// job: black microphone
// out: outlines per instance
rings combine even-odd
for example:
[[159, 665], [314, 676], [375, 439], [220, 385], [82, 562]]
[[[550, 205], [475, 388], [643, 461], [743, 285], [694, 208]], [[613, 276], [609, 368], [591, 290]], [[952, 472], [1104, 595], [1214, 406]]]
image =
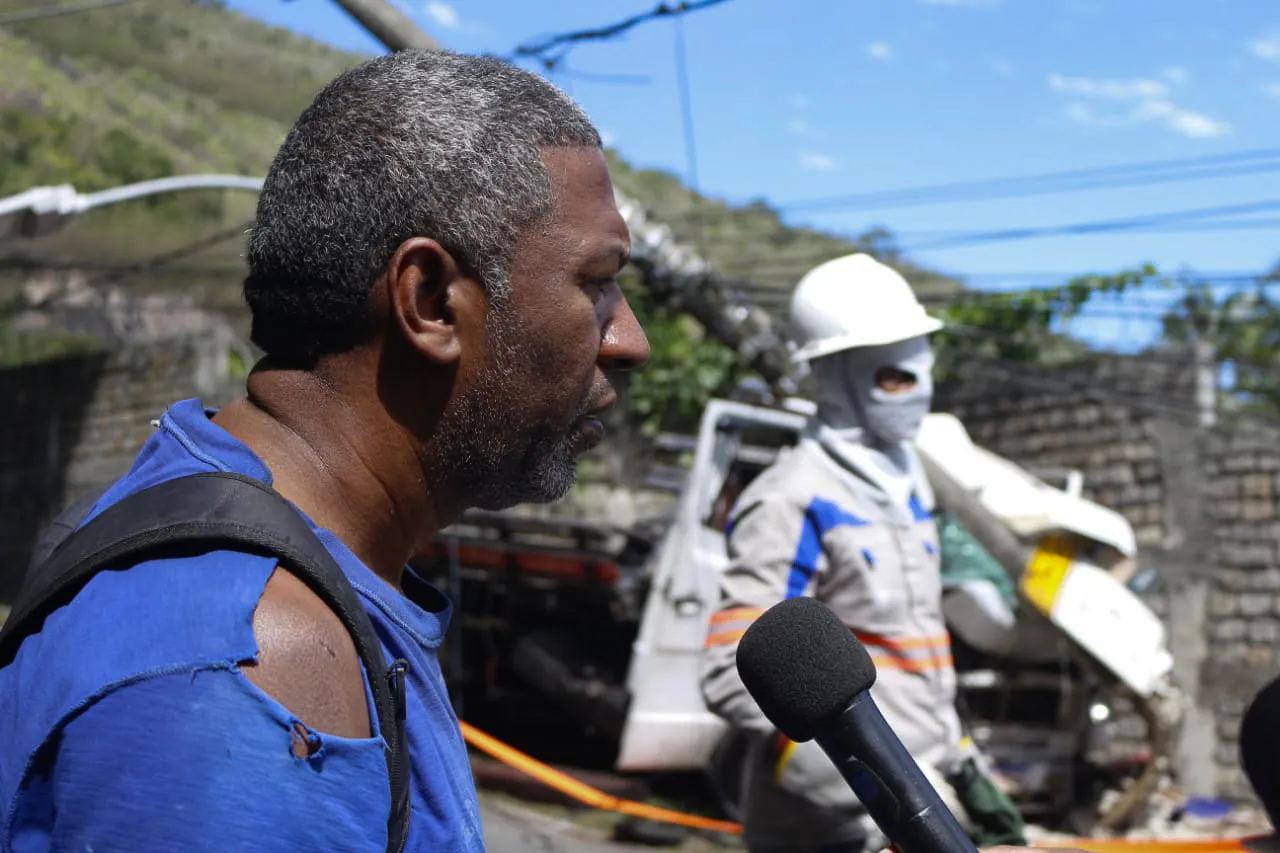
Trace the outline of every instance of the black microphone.
[[735, 663], [745, 686], [766, 716], [779, 731], [796, 743], [816, 739], [878, 826], [901, 853], [976, 853], [976, 848], [881, 713], [868, 692], [875, 682], [876, 669], [863, 645], [832, 611], [813, 598], [799, 597], [783, 601], [766, 611], [747, 629], [738, 646]]
[[1274, 828], [1279, 827], [1280, 809], [1280, 677], [1265, 685], [1252, 700], [1245, 712], [1240, 725], [1238, 745], [1242, 769]]

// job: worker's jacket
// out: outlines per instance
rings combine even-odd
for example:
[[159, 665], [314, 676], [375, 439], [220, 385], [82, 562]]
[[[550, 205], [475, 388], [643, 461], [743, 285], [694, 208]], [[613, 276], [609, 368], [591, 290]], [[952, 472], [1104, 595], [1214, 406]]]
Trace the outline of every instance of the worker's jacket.
[[[905, 507], [891, 507], [882, 491], [838, 464], [814, 441], [806, 440], [786, 451], [746, 488], [732, 511], [725, 531], [730, 562], [722, 577], [720, 607], [709, 620], [701, 688], [709, 708], [739, 730], [751, 733], [744, 771], [741, 806], [747, 843], [797, 848], [862, 839], [871, 826], [863, 809], [817, 743], [791, 744], [776, 732], [744, 688], [735, 667], [736, 644], [749, 624], [771, 605], [789, 597], [813, 596], [831, 608], [863, 642], [878, 669], [872, 696], [909, 751], [935, 781], [954, 770], [969, 752], [954, 705], [956, 680], [943, 613], [937, 526], [919, 495]], [[958, 808], [946, 790], [940, 790], [955, 812]]]

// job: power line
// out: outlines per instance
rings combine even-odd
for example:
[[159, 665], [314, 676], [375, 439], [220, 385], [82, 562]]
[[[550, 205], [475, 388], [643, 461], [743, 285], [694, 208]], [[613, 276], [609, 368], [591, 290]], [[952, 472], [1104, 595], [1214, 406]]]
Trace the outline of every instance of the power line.
[[[956, 290], [954, 295], [920, 294], [917, 299], [927, 306], [950, 304], [959, 300], [1006, 299], [1058, 290], [1071, 281], [1090, 276], [1107, 277], [1102, 273], [1028, 273], [1025, 277], [1014, 274], [1002, 274], [994, 280], [1039, 279], [1052, 278], [1055, 284], [996, 290], [965, 287], [970, 278], [959, 274], [955, 280]], [[1230, 286], [1234, 290], [1241, 290], [1247, 287], [1271, 288], [1280, 286], [1280, 280], [1272, 279], [1264, 273], [1235, 273], [1201, 274], [1189, 272], [1183, 275], [1184, 281], [1173, 282], [1157, 277], [1146, 283], [1132, 285], [1124, 291], [1124, 295], [1133, 294], [1139, 291], [1157, 289], [1172, 296], [1184, 293], [1187, 286], [1208, 285], [1215, 288]], [[744, 280], [738, 284], [749, 292], [764, 294], [775, 293], [789, 295], [789, 291]], [[1118, 296], [1123, 294], [1099, 294], [1098, 296]], [[981, 276], [974, 276], [980, 280], [988, 280]]]
[[786, 212], [833, 210], [850, 210], [869, 207], [897, 207], [946, 201], [973, 201], [1126, 186], [1230, 176], [1280, 170], [1280, 148], [1270, 148], [1220, 155], [1126, 164], [1115, 166], [920, 186], [902, 189], [807, 199], [777, 204], [778, 209]]
[[254, 223], [246, 222], [239, 225], [219, 230], [169, 250], [155, 254], [137, 263], [125, 268], [105, 273], [97, 280], [104, 283], [116, 281], [131, 273], [144, 272], [160, 268], [232, 240], [244, 238]]
[[[1147, 227], [1137, 226], [1123, 229], [1129, 231], [1139, 231], [1145, 234], [1180, 233], [1193, 233], [1215, 231], [1280, 230], [1280, 217], [1237, 220], [1179, 223], [1175, 222]], [[896, 233], [895, 237], [907, 243], [913, 240], [936, 240], [967, 236], [975, 232], [956, 229], [942, 229], [938, 230], [905, 231]]]
[[138, 2], [142, 0], [86, 0], [86, 2], [70, 3], [52, 7], [48, 6], [36, 7], [0, 14], [0, 26], [46, 19], [85, 12]]
[[[143, 273], [170, 265], [232, 240], [244, 237], [253, 223], [247, 222], [239, 225], [219, 230], [134, 262], [122, 262], [118, 263], [87, 260], [81, 262], [62, 258], [45, 260], [19, 255], [0, 258], [0, 269], [34, 270], [43, 269], [68, 270], [86, 270], [94, 274], [91, 278], [91, 283], [109, 283], [116, 282], [132, 274]], [[244, 269], [210, 265], [201, 267], [183, 267], [189, 273], [223, 274], [243, 276]]]
[[[1034, 271], [1005, 271], [974, 273], [957, 273], [955, 277], [967, 280], [999, 281], [1009, 280], [1051, 279], [1064, 282], [1081, 276], [1078, 271]], [[1250, 270], [1207, 270], [1203, 271], [1189, 270], [1184, 273], [1199, 280], [1226, 281], [1252, 281], [1260, 278], [1265, 274]]]
[[[1256, 231], [1280, 231], [1280, 218], [1254, 218], [1241, 220], [1173, 222], [1152, 224], [1135, 220], [1123, 220], [1101, 223], [1095, 221], [1034, 229], [997, 229], [987, 232], [977, 232], [957, 230], [907, 231], [895, 234], [895, 241], [901, 237], [903, 243], [894, 247], [902, 253], [933, 248], [957, 240], [963, 245], [973, 242], [997, 242], [1008, 239], [1025, 239], [1054, 236], [1086, 236], [1118, 232], [1129, 234], [1165, 234]], [[813, 249], [797, 254], [788, 254], [782, 250], [768, 250], [736, 257], [734, 263], [750, 267], [756, 274], [768, 271], [790, 272], [792, 264], [825, 261], [844, 251], [859, 251], [856, 238], [848, 238], [850, 245], [837, 249]], [[701, 244], [704, 250], [739, 248], [742, 236], [714, 235], [702, 239]], [[938, 271], [937, 276], [948, 276]]]
[[955, 248], [978, 244], [1057, 236], [1111, 233], [1230, 215], [1268, 212], [1280, 210], [1280, 201], [1265, 201], [1243, 204], [1194, 209], [1112, 220], [1099, 220], [1055, 226], [1009, 229], [962, 234], [909, 246], [899, 247], [904, 251], [917, 251], [928, 249]]
[[703, 235], [701, 215], [701, 196], [699, 192], [698, 157], [690, 81], [688, 71], [687, 55], [682, 18], [678, 16], [673, 19], [673, 36], [674, 58], [680, 104], [681, 119], [688, 172], [689, 199], [691, 207], [692, 225], [695, 237], [694, 244], [700, 248]]
[[[1110, 307], [1128, 312], [1123, 316], [1159, 318], [1169, 313], [1178, 313], [1188, 285], [1207, 285], [1216, 292], [1228, 287], [1231, 293], [1280, 287], [1280, 280], [1269, 279], [1264, 273], [1223, 273], [1210, 275], [1189, 274], [1187, 282], [1175, 284], [1159, 279], [1134, 285], [1122, 293], [1096, 293], [1079, 310], [1076, 317], [1099, 316]], [[948, 295], [921, 293], [918, 298], [922, 305], [934, 310], [964, 305], [982, 306], [986, 303], [1008, 302], [1061, 289], [1063, 283], [1079, 278], [1079, 274], [1056, 273], [1039, 275], [1051, 275], [1060, 283], [1055, 285], [1003, 290], [989, 290], [965, 288]], [[770, 286], [743, 280], [736, 285], [744, 295], [763, 307], [774, 309], [786, 308], [791, 296], [791, 288]], [[1167, 305], [1152, 304], [1145, 300], [1138, 304], [1116, 302], [1122, 298], [1132, 298], [1139, 293], [1157, 290], [1168, 297]]]
[[555, 67], [556, 73], [566, 79], [598, 84], [617, 85], [647, 86], [653, 82], [651, 77], [644, 75], [618, 74], [585, 71], [569, 68], [564, 62], [558, 62]]
[[[856, 245], [849, 245], [834, 249], [809, 249], [788, 254], [785, 250], [737, 252], [731, 257], [717, 259], [717, 266], [727, 277], [748, 276], [756, 281], [780, 276], [796, 280], [802, 271], [847, 253], [867, 250]], [[949, 282], [959, 283], [974, 281], [1016, 281], [1049, 280], [1065, 282], [1080, 276], [1080, 272], [1043, 272], [978, 274], [930, 269], [908, 269], [903, 274], [915, 283], [928, 286], [932, 279], [943, 287]], [[1214, 273], [1206, 272], [1169, 270], [1163, 274], [1185, 278], [1223, 282], [1232, 280], [1250, 282], [1267, 278], [1268, 272], [1227, 271]], [[736, 248], [738, 244], [732, 241], [709, 238], [704, 241], [704, 248], [713, 254], [716, 249]], [[1105, 272], [1094, 271], [1089, 274], [1106, 275]], [[776, 286], [764, 284], [770, 290]]]
[[[558, 34], [533, 43], [527, 43], [516, 47], [512, 53], [512, 58], [529, 58], [539, 60], [545, 67], [550, 68], [559, 63], [574, 46], [583, 42], [611, 40], [644, 23], [664, 17], [684, 15], [727, 2], [727, 0], [694, 0], [688, 3], [683, 1], [672, 4], [662, 2], [649, 11], [603, 26]], [[547, 55], [555, 48], [561, 48], [554, 56]]]

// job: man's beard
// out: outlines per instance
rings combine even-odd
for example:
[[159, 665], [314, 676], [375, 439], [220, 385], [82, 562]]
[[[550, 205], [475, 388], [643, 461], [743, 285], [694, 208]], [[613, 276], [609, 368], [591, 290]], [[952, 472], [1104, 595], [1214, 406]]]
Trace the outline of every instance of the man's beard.
[[573, 426], [590, 408], [590, 397], [585, 397], [570, 419], [553, 422], [549, 419], [528, 423], [513, 422], [509, 402], [521, 383], [547, 381], [518, 375], [514, 366], [538, 363], [508, 344], [519, 334], [502, 321], [489, 324], [491, 360], [471, 388], [451, 406], [438, 425], [435, 470], [468, 505], [487, 510], [498, 510], [522, 503], [550, 503], [567, 496], [577, 481], [577, 459]]

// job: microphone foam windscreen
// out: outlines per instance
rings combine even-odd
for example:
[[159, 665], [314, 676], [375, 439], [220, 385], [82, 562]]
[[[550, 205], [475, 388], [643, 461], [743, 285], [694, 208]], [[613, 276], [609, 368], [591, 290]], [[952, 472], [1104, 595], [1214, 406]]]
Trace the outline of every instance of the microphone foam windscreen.
[[798, 597], [779, 602], [754, 621], [740, 640], [736, 655], [736, 666], [747, 690], [774, 726], [794, 742], [810, 741], [819, 722], [843, 710], [856, 695], [871, 688], [876, 678], [876, 670], [864, 646], [831, 610], [811, 597]]

